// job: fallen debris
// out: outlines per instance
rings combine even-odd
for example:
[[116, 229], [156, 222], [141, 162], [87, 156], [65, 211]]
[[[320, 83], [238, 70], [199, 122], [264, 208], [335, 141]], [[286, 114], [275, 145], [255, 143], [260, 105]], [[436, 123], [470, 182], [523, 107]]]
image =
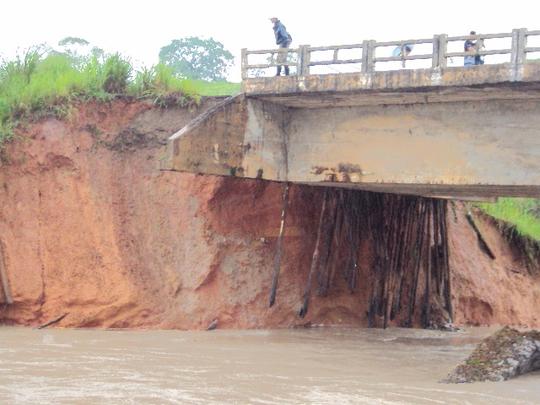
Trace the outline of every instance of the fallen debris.
[[291, 327], [294, 329], [308, 329], [313, 327], [314, 326], [311, 321], [307, 321], [309, 322], [295, 324]]
[[281, 263], [282, 251], [283, 237], [285, 229], [285, 223], [287, 214], [288, 202], [289, 187], [289, 183], [285, 183], [283, 190], [283, 194], [282, 199], [283, 199], [281, 216], [280, 229], [278, 238], [277, 242], [276, 255], [274, 261], [274, 270], [272, 282], [271, 292], [269, 300], [269, 307], [273, 306], [275, 302], [276, 294]]
[[43, 329], [51, 325], [55, 324], [59, 322], [63, 319], [68, 315], [68, 313], [64, 313], [64, 314], [44, 324], [40, 325], [37, 329]]
[[208, 331], [216, 329], [218, 325], [218, 320], [217, 318], [215, 319], [211, 322], [207, 328]]
[[477, 236], [479, 245], [482, 251], [486, 253], [491, 259], [495, 259], [496, 257], [491, 249], [487, 243], [481, 232], [477, 226], [475, 222], [471, 212], [469, 210], [466, 215], [467, 220], [475, 232]]
[[462, 330], [462, 329], [448, 322], [448, 323], [441, 324], [433, 326], [431, 329], [443, 331], [448, 332], [458, 332]]
[[329, 192], [326, 188], [324, 195], [321, 211], [315, 246], [312, 257], [311, 266], [306, 286], [303, 297], [303, 303], [298, 313], [301, 318], [304, 318], [308, 311], [311, 292], [313, 275], [316, 271], [318, 267], [319, 260], [320, 254], [321, 238], [322, 230], [324, 226], [324, 220], [326, 211], [327, 203], [329, 199]]
[[7, 274], [5, 268], [3, 249], [1, 242], [0, 245], [0, 283], [2, 287], [3, 297], [3, 303], [7, 305], [13, 304], [13, 300], [8, 280]]
[[481, 342], [469, 357], [445, 378], [440, 382], [449, 383], [467, 383], [485, 381], [501, 381], [516, 377], [520, 375], [540, 369], [540, 331], [521, 332], [509, 327], [505, 327]]

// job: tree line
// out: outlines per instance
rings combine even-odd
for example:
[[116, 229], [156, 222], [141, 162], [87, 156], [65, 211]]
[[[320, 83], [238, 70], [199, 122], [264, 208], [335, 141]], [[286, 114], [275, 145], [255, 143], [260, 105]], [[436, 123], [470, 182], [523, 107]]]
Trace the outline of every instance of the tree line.
[[[228, 71], [233, 64], [234, 56], [226, 49], [222, 43], [211, 38], [207, 39], [192, 36], [179, 39], [174, 39], [168, 44], [160, 48], [159, 57], [159, 63], [168, 66], [175, 75], [181, 78], [211, 81], [221, 81], [226, 80]], [[101, 48], [93, 46], [83, 38], [73, 37], [67, 37], [58, 42], [59, 49], [56, 52], [66, 53], [75, 60], [84, 56], [91, 55], [98, 57], [104, 56], [105, 52]]]

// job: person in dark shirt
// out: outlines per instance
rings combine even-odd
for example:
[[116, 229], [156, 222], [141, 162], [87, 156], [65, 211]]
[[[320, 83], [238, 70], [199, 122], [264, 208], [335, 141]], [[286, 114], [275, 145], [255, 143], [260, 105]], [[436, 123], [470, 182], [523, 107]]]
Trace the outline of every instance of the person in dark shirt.
[[[474, 53], [482, 48], [481, 41], [474, 42], [473, 40], [467, 39], [464, 44], [464, 52], [470, 52], [471, 54], [464, 57], [464, 66], [470, 66], [484, 64], [484, 62], [481, 55], [475, 54]], [[476, 35], [476, 31], [471, 31], [469, 35]]]
[[280, 76], [283, 65], [285, 75], [289, 75], [289, 67], [286, 63], [288, 54], [288, 49], [292, 41], [291, 35], [287, 32], [286, 28], [277, 17], [273, 17], [269, 19], [273, 22], [273, 29], [275, 37], [276, 43], [280, 49], [280, 50], [277, 56], [277, 63], [278, 63], [276, 76]]

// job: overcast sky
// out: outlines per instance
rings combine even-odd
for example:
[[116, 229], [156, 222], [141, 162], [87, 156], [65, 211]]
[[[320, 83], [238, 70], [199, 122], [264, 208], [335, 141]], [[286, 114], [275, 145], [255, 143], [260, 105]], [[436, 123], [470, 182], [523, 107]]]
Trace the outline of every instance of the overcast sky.
[[[510, 32], [512, 28], [540, 29], [540, 1], [515, 0], [510, 2], [450, 0], [446, 1], [426, 0], [391, 1], [376, 0], [370, 1], [314, 1], [272, 0], [262, 1], [226, 0], [221, 1], [207, 0], [175, 1], [169, 0], [124, 1], [104, 0], [81, 1], [75, 0], [8, 0], [2, 4], [2, 21], [0, 25], [0, 55], [10, 57], [19, 49], [45, 42], [53, 45], [66, 36], [81, 37], [110, 52], [118, 51], [140, 63], [151, 65], [157, 63], [159, 49], [174, 39], [190, 36], [211, 37], [223, 43], [238, 59], [241, 48], [259, 49], [274, 47], [274, 40], [269, 17], [278, 16], [293, 36], [293, 47], [300, 44], [321, 45], [356, 43], [365, 39], [394, 40], [409, 38], [428, 38], [437, 33], [455, 35], [466, 34], [472, 29], [482, 33]], [[230, 79], [239, 80], [239, 66], [231, 70]]]

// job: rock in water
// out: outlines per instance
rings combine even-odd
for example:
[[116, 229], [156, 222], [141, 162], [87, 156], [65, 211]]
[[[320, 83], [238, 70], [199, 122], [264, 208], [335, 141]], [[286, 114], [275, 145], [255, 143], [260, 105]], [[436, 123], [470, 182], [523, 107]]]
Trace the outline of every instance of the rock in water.
[[480, 343], [469, 357], [442, 381], [448, 383], [464, 383], [480, 381], [502, 381], [536, 370], [540, 370], [540, 331], [521, 332], [510, 327], [505, 327]]

